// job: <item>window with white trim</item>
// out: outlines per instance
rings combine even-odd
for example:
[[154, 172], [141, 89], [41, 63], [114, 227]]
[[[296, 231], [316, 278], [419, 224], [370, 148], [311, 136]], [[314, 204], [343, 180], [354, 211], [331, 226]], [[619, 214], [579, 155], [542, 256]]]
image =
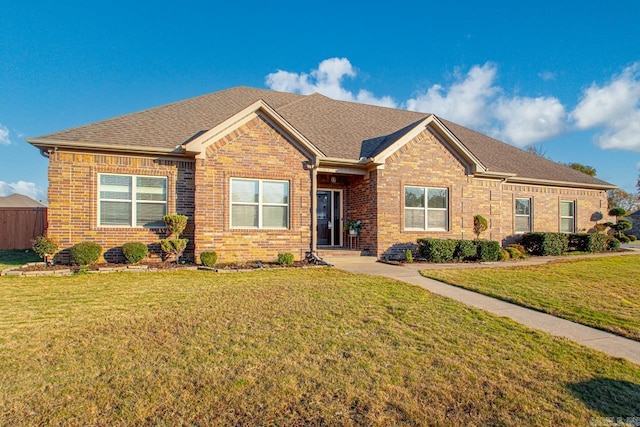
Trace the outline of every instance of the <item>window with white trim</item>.
[[285, 229], [289, 228], [289, 181], [231, 178], [231, 213], [230, 218], [231, 228]]
[[448, 190], [445, 188], [438, 188], [405, 186], [404, 208], [405, 223], [403, 227], [407, 230], [425, 230], [446, 231], [448, 228]]
[[515, 198], [515, 233], [525, 233], [531, 231], [531, 198]]
[[571, 233], [575, 232], [575, 201], [560, 201], [560, 232], [567, 233]]
[[109, 174], [98, 174], [98, 225], [109, 227], [145, 227], [152, 228], [165, 226], [162, 217], [167, 214], [167, 177]]

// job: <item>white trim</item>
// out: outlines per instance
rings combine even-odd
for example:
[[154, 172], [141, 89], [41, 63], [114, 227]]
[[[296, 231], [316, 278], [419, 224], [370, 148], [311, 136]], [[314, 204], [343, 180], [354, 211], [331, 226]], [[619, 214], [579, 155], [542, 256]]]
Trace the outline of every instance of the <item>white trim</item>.
[[[289, 230], [291, 227], [291, 184], [289, 180], [279, 180], [269, 179], [251, 178], [231, 177], [229, 183], [229, 228], [232, 230]], [[233, 180], [238, 181], [252, 181], [258, 183], [258, 202], [233, 202]], [[258, 210], [258, 227], [248, 226], [233, 226], [233, 205], [250, 206], [257, 206]], [[287, 203], [265, 203], [262, 199], [264, 182], [287, 183]], [[265, 206], [286, 207], [287, 217], [287, 223], [285, 227], [267, 227], [263, 226], [263, 209]]]
[[[564, 200], [560, 199], [558, 208], [559, 220], [559, 232], [564, 233], [576, 233], [576, 206], [577, 204], [575, 200]], [[572, 206], [572, 210], [573, 216], [562, 216], [562, 203], [570, 203]], [[562, 219], [568, 219], [571, 218], [572, 220], [572, 231], [566, 231], [562, 230]]]
[[[514, 234], [522, 234], [533, 231], [532, 222], [533, 224], [532, 217], [533, 219], [532, 210], [532, 197], [514, 197], [513, 210], [514, 208], [514, 219], [513, 230]], [[529, 214], [527, 215], [517, 213], [517, 200], [527, 200], [529, 207]], [[528, 217], [528, 230], [522, 231], [517, 230], [517, 217]]]
[[[443, 187], [433, 187], [417, 185], [410, 185], [408, 184], [403, 186], [403, 206], [402, 229], [405, 231], [434, 231], [443, 232], [449, 231], [450, 221], [449, 214], [450, 216], [450, 203], [449, 188]], [[406, 188], [418, 188], [424, 190], [424, 207], [406, 207]], [[430, 189], [439, 190], [444, 190], [446, 193], [446, 208], [428, 208], [428, 192]], [[424, 228], [410, 227], [406, 227], [406, 212], [408, 210], [424, 211]], [[429, 211], [434, 211], [445, 212], [445, 221], [446, 223], [444, 228], [433, 228], [429, 227]]]

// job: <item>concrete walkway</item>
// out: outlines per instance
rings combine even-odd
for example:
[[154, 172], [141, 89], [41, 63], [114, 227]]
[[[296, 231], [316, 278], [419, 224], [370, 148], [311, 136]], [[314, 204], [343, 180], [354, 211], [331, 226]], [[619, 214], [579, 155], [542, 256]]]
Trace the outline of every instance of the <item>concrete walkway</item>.
[[624, 358], [640, 365], [640, 342], [632, 340], [543, 313], [460, 288], [446, 284], [421, 276], [418, 271], [429, 268], [424, 264], [407, 264], [400, 266], [391, 265], [377, 262], [375, 257], [357, 256], [328, 256], [323, 258], [339, 269], [355, 273], [377, 275], [399, 280], [419, 286], [433, 293], [454, 299], [467, 305], [486, 310], [497, 315], [510, 318], [526, 326], [547, 332], [553, 335], [563, 337], [613, 356]]

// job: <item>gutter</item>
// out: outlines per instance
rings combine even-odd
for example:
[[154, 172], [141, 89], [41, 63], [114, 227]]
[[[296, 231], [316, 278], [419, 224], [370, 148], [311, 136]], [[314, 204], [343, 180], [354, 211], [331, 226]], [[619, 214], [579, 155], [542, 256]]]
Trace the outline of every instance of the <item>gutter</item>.
[[116, 146], [108, 144], [104, 144], [81, 142], [70, 142], [57, 140], [43, 139], [26, 139], [26, 141], [43, 151], [48, 151], [50, 149], [56, 149], [59, 147], [66, 148], [70, 148], [82, 150], [96, 150], [110, 152], [117, 152], [122, 154], [122, 152], [153, 155], [175, 155], [184, 156], [180, 146], [171, 149], [167, 148], [147, 147], [128, 145], [120, 145]]

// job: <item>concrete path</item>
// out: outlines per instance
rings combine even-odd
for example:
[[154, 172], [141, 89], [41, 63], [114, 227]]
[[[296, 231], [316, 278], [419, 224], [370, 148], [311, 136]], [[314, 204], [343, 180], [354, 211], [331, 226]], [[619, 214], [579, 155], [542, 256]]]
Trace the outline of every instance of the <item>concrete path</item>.
[[523, 307], [460, 288], [446, 284], [421, 276], [418, 271], [428, 268], [423, 264], [406, 264], [402, 266], [391, 265], [377, 262], [375, 257], [357, 256], [328, 256], [323, 259], [340, 269], [355, 273], [377, 275], [399, 280], [419, 286], [433, 293], [454, 299], [467, 305], [486, 310], [500, 316], [507, 317], [529, 327], [547, 332], [554, 335], [570, 339], [578, 343], [616, 357], [625, 358], [640, 365], [640, 342], [632, 340]]

